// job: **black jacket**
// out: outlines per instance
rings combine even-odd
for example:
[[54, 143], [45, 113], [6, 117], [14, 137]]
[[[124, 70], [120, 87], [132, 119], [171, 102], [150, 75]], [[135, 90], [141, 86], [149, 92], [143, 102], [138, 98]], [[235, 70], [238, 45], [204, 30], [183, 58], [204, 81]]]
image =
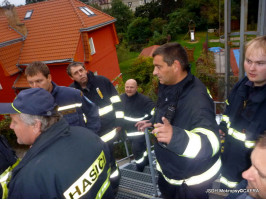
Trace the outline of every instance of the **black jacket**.
[[[100, 115], [101, 123], [100, 136], [104, 135], [104, 134], [112, 129], [117, 126], [121, 126], [123, 116], [121, 117], [117, 117], [117, 112], [122, 111], [121, 102], [121, 101], [115, 88], [111, 82], [110, 81], [110, 80], [103, 76], [97, 75], [96, 77], [92, 72], [88, 72], [88, 80], [87, 87], [86, 89], [82, 89], [80, 85], [76, 82], [74, 82], [69, 86], [81, 90], [84, 94], [84, 95], [88, 98], [98, 106]], [[110, 106], [114, 109], [113, 110], [105, 114], [101, 114], [103, 110]], [[118, 97], [119, 101], [114, 103], [111, 99], [115, 98]]]
[[[249, 168], [251, 164], [250, 157], [251, 152], [254, 148], [255, 142], [259, 136], [266, 130], [266, 125], [265, 121], [266, 117], [266, 85], [259, 87], [254, 87], [252, 82], [249, 81], [247, 77], [245, 77], [236, 84], [232, 90], [228, 99], [228, 104], [224, 113], [220, 127], [226, 134], [224, 149], [222, 156], [223, 167], [222, 168], [222, 176], [226, 178], [228, 181], [237, 182], [242, 181], [242, 172]], [[229, 121], [225, 120], [229, 118]]]
[[3, 186], [8, 184], [8, 180], [6, 179], [2, 179], [2, 175], [3, 177], [7, 172], [11, 172], [12, 171], [12, 167], [16, 162], [18, 158], [17, 157], [14, 150], [11, 148], [6, 139], [3, 135], [0, 134], [0, 178], [1, 182], [0, 187], [0, 197], [2, 198], [6, 198], [5, 195], [5, 191], [3, 197]]
[[[220, 165], [219, 157], [220, 151], [218, 127], [215, 119], [214, 106], [213, 101], [208, 94], [206, 88], [201, 81], [189, 73], [188, 76], [179, 83], [171, 86], [159, 85], [159, 89], [158, 100], [155, 111], [155, 114], [152, 120], [153, 123], [162, 123], [161, 118], [166, 115], [169, 105], [176, 107], [175, 111], [172, 116], [171, 124], [173, 128], [173, 137], [168, 145], [156, 142], [155, 145], [155, 153], [159, 165], [163, 174], [168, 179], [180, 180], [184, 181], [184, 180], [201, 174], [207, 171], [216, 163], [217, 168], [216, 173], [209, 177], [208, 179], [218, 176]], [[199, 178], [196, 182], [203, 182]]]
[[108, 149], [98, 136], [88, 129], [77, 126], [69, 126], [66, 121], [62, 119], [40, 135], [26, 154], [18, 166], [13, 170], [13, 174], [9, 186], [9, 198], [16, 199], [25, 199], [32, 198], [36, 199], [45, 198], [50, 198], [54, 199], [59, 198], [84, 198], [89, 199], [94, 198], [102, 192], [102, 198], [113, 198], [113, 195], [108, 176], [109, 162], [109, 154]]
[[[55, 100], [59, 107], [60, 112], [62, 113], [64, 117], [70, 125], [77, 126], [81, 126], [86, 127], [92, 130], [96, 133], [100, 130], [100, 120], [98, 112], [98, 107], [92, 102], [83, 96], [82, 92], [79, 91], [72, 88], [57, 85], [53, 82], [52, 81], [53, 89], [51, 93], [55, 99]], [[86, 121], [84, 121], [84, 114], [86, 118]]]
[[[137, 132], [137, 127], [136, 129], [135, 124], [139, 121], [149, 119], [151, 118], [151, 112], [155, 106], [154, 102], [148, 97], [144, 95], [137, 92], [137, 93], [130, 97], [125, 94], [125, 93], [120, 96], [122, 103], [124, 114], [123, 129], [125, 129], [128, 134], [135, 132]], [[136, 138], [137, 136], [136, 137], [132, 136], [128, 138]]]

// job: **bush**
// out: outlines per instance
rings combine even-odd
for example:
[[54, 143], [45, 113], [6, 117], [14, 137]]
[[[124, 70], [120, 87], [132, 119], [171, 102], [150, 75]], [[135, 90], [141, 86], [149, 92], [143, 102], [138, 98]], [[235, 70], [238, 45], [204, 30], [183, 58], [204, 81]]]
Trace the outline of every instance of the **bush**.
[[[153, 59], [149, 57], [139, 57], [135, 59], [134, 63], [130, 66], [126, 72], [126, 76], [128, 77], [136, 80], [138, 84], [138, 92], [139, 92], [150, 97], [152, 100], [156, 101], [157, 99], [157, 94], [158, 82], [157, 78], [153, 76]], [[121, 77], [118, 81], [118, 87], [117, 89], [119, 93], [120, 94], [124, 93], [124, 85], [125, 83]]]
[[18, 146], [17, 139], [17, 138], [13, 130], [9, 128], [11, 122], [11, 118], [7, 115], [6, 116], [5, 114], [4, 119], [0, 120], [0, 134], [4, 136], [8, 141], [8, 142], [13, 148]]

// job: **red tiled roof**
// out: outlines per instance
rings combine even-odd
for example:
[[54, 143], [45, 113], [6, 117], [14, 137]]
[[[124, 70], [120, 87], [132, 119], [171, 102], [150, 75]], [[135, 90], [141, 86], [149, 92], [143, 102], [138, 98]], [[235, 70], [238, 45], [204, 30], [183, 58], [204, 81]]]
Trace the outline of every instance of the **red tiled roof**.
[[21, 49], [23, 44], [21, 43], [23, 42], [19, 42], [0, 48], [0, 61], [2, 65], [6, 76], [9, 76], [15, 74], [19, 72], [19, 69], [16, 65], [18, 61]]
[[[87, 30], [97, 28], [98, 26], [107, 24], [112, 22], [114, 18], [87, 5], [77, 0], [50, 0], [19, 7], [17, 7], [17, 12], [22, 23], [25, 23], [28, 31], [19, 62], [21, 64], [27, 64], [36, 60], [45, 61], [49, 61], [69, 59], [73, 58], [77, 47], [80, 36], [80, 29], [84, 29]], [[92, 16], [88, 16], [82, 12], [79, 8], [85, 6], [96, 14]], [[28, 10], [34, 10], [30, 19], [24, 20], [25, 15]]]
[[0, 9], [0, 44], [6, 42], [11, 41], [15, 39], [21, 38], [22, 36], [9, 26], [8, 23], [7, 19], [1, 11]]
[[21, 73], [17, 78], [12, 87], [13, 88], [30, 88], [30, 87], [27, 81], [26, 77], [24, 73]]
[[153, 52], [160, 46], [158, 45], [154, 45], [143, 49], [140, 54], [139, 56], [143, 56], [152, 57]]

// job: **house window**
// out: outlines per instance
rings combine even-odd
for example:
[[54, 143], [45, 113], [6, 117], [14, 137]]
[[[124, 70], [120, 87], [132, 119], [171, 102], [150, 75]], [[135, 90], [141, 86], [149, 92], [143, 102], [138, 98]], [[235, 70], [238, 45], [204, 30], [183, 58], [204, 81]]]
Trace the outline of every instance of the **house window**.
[[95, 47], [93, 42], [93, 38], [91, 38], [93, 37], [89, 38], [89, 42], [90, 46], [91, 54], [92, 55], [96, 53]]
[[132, 2], [128, 2], [128, 7], [131, 7], [132, 6]]
[[2, 90], [3, 89], [1, 83], [0, 84], [0, 90]]
[[89, 9], [90, 8], [84, 7], [79, 7], [80, 10], [86, 14], [86, 15], [91, 16], [95, 15], [96, 14]]
[[33, 11], [34, 10], [28, 10], [25, 15], [24, 20], [28, 19], [32, 19], [31, 18]]

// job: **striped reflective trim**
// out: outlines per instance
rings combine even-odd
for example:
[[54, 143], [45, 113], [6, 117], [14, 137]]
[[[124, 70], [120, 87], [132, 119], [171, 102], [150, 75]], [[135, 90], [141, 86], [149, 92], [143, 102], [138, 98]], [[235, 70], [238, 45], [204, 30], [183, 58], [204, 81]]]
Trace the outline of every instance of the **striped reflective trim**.
[[0, 175], [0, 181], [2, 189], [2, 199], [7, 199], [8, 193], [8, 188], [7, 186], [10, 181], [12, 173], [12, 170], [19, 164], [20, 160], [21, 159], [17, 159], [17, 160], [13, 165], [9, 167], [1, 174]]
[[185, 131], [187, 134], [189, 138], [189, 141], [185, 151], [184, 150], [183, 156], [191, 158], [195, 158], [199, 152], [201, 148], [201, 140], [200, 136], [190, 131], [185, 130]]
[[222, 121], [225, 121], [226, 123], [230, 123], [230, 120], [228, 116], [226, 115], [222, 115]]
[[112, 103], [116, 103], [121, 102], [121, 100], [119, 96], [117, 94], [116, 96], [112, 96], [110, 99], [110, 100]]
[[112, 111], [113, 111], [113, 105], [111, 104], [109, 105], [99, 109], [99, 116], [102, 116]]
[[124, 116], [124, 119], [128, 121], [130, 121], [137, 122], [142, 120], [146, 118], [147, 116], [148, 118], [148, 114], [143, 115], [145, 116], [139, 118], [135, 118]]
[[238, 182], [232, 182], [227, 179], [226, 178], [222, 176], [220, 179], [220, 182], [227, 186], [227, 187], [231, 188], [235, 188], [237, 186]]
[[255, 147], [255, 143], [257, 142], [253, 141], [245, 141], [245, 147], [248, 148], [254, 148]]
[[87, 123], [87, 119], [84, 113], [83, 114], [83, 118], [85, 123]]
[[226, 105], [229, 105], [228, 99], [225, 100]]
[[129, 132], [131, 133], [127, 133], [127, 135], [128, 137], [132, 137], [137, 136], [144, 135], [144, 132]]
[[152, 117], [155, 113], [155, 108], [153, 108], [150, 113]]
[[107, 164], [104, 152], [103, 150], [100, 154], [86, 171], [69, 187], [63, 194], [66, 199], [78, 199], [80, 198], [90, 191], [91, 187], [92, 189], [95, 183], [96, 183], [100, 176], [104, 171], [106, 164]]
[[203, 128], [196, 128], [194, 129], [190, 132], [195, 132], [193, 133], [199, 132], [206, 135], [208, 138], [211, 144], [213, 151], [212, 157], [213, 156], [219, 151], [220, 145], [219, 141], [214, 132], [211, 131], [207, 129]]
[[244, 142], [246, 138], [246, 135], [245, 134], [238, 131], [232, 128], [229, 128], [228, 133], [230, 135], [236, 139]]
[[107, 142], [113, 139], [116, 135], [116, 129], [113, 129], [113, 130], [100, 137], [102, 140], [102, 141]]
[[124, 112], [122, 111], [117, 111], [115, 112], [116, 118], [124, 118]]
[[211, 94], [211, 93], [207, 87], [207, 92], [210, 98], [212, 99], [213, 98]]
[[80, 107], [82, 106], [82, 103], [78, 103], [74, 104], [70, 104], [65, 106], [58, 107], [58, 111], [61, 111], [70, 109]]
[[115, 178], [119, 175], [119, 170], [117, 169], [110, 175], [110, 179]]
[[20, 113], [22, 112], [17, 109], [16, 108], [12, 102], [11, 104], [12, 108], [19, 113]]
[[145, 158], [145, 156], [146, 158], [148, 154], [146, 150], [143, 154], [142, 158], [141, 158], [138, 160], [136, 160], [136, 163], [139, 164], [143, 162]]
[[218, 173], [220, 169], [222, 164], [221, 162], [221, 158], [219, 158], [213, 166], [203, 173], [199, 175], [193, 176], [187, 179], [181, 180], [170, 179], [166, 177], [163, 173], [161, 168], [158, 162], [157, 163], [156, 167], [159, 172], [161, 172], [165, 179], [169, 184], [176, 185], [180, 185], [185, 182], [188, 186], [199, 184], [204, 182], [212, 178]]
[[109, 168], [107, 173], [107, 177], [105, 181], [98, 192], [95, 198], [96, 199], [102, 199], [102, 198], [106, 191], [109, 187], [110, 185], [110, 181], [109, 179], [111, 168]]

